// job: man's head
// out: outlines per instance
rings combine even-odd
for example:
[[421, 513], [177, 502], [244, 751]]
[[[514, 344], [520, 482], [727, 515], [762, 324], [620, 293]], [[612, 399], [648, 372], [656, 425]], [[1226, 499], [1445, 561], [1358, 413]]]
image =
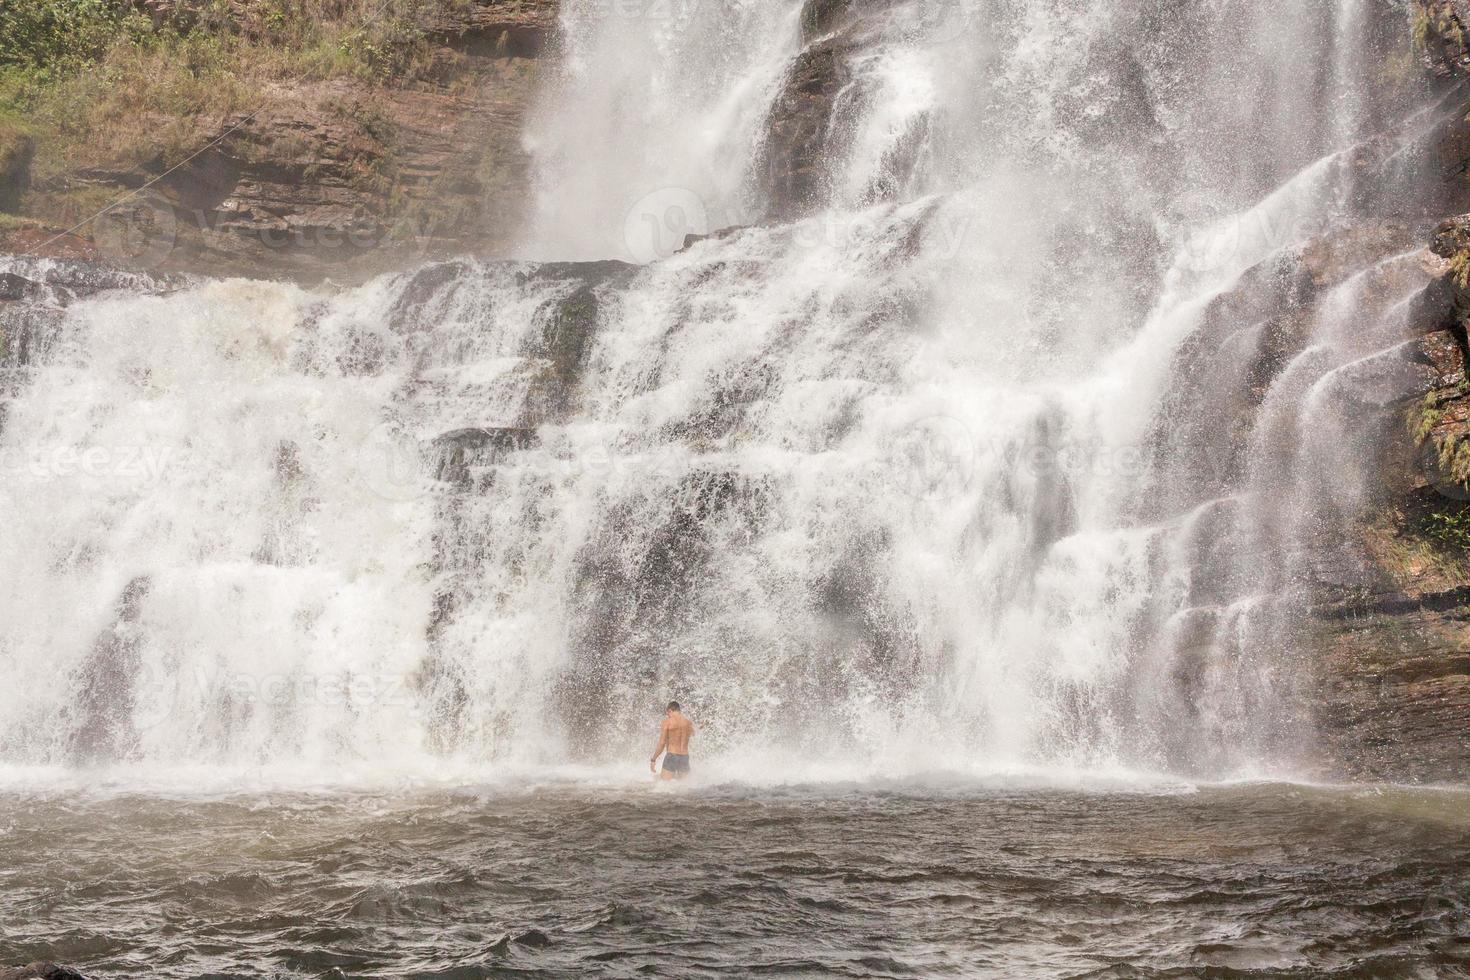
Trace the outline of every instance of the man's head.
[[681, 708], [680, 704], [676, 701], [670, 701], [666, 709], [666, 714], [672, 714], [680, 712]]

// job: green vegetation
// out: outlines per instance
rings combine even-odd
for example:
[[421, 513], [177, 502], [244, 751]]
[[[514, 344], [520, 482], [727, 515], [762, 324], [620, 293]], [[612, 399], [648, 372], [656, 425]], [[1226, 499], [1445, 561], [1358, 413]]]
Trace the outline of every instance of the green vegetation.
[[1416, 446], [1422, 446], [1430, 437], [1444, 415], [1438, 404], [1438, 397], [1432, 392], [1423, 399], [1421, 403], [1410, 411], [1408, 418], [1408, 428]]
[[1470, 438], [1462, 437], [1441, 440], [1438, 447], [1438, 467], [1441, 473], [1460, 486], [1470, 489]]
[[1465, 41], [1464, 33], [1458, 18], [1450, 11], [1435, 7], [1433, 14], [1423, 3], [1415, 3], [1412, 7], [1411, 33], [1414, 46], [1418, 51], [1427, 51], [1431, 40], [1436, 36], [1441, 37], [1458, 45], [1463, 45]]
[[1470, 251], [1462, 250], [1455, 253], [1449, 260], [1449, 268], [1455, 284], [1461, 289], [1470, 289]]
[[1411, 33], [1414, 49], [1421, 52], [1427, 50], [1429, 41], [1433, 31], [1433, 26], [1428, 13], [1422, 5], [1415, 4], [1412, 9], [1412, 16]]
[[1440, 436], [1435, 436], [1435, 430], [1445, 418], [1442, 394], [1430, 393], [1416, 406], [1409, 411], [1406, 422], [1408, 430], [1416, 445], [1420, 447], [1433, 440], [1434, 464], [1441, 477], [1470, 489], [1470, 435], [1455, 430]]
[[[19, 211], [57, 224], [81, 219], [117, 192], [105, 174], [140, 169], [157, 172], [177, 164], [226, 127], [230, 119], [261, 107], [271, 83], [350, 78], [372, 85], [412, 81], [433, 70], [432, 53], [421, 25], [428, 14], [464, 0], [177, 0], [145, 11], [126, 0], [0, 0], [0, 157], [23, 131], [35, 153], [29, 164], [31, 190]], [[75, 180], [78, 171], [101, 176]]]
[[1470, 431], [1461, 419], [1459, 405], [1465, 396], [1463, 384], [1430, 393], [1410, 408], [1405, 419], [1406, 429], [1419, 451], [1432, 489], [1425, 492], [1418, 503], [1404, 512], [1383, 513], [1369, 536], [1387, 567], [1399, 569], [1412, 577], [1426, 573], [1447, 581], [1465, 578], [1470, 557], [1470, 504], [1451, 499], [1459, 493], [1443, 494], [1456, 486], [1470, 494]]
[[1463, 508], [1452, 511], [1435, 511], [1426, 515], [1422, 524], [1422, 529], [1427, 536], [1443, 545], [1463, 551], [1470, 551], [1470, 508]]
[[123, 5], [105, 0], [8, 0], [0, 12], [0, 69], [29, 71], [37, 81], [65, 76], [103, 55], [122, 38], [134, 40], [147, 33], [149, 22]]
[[1377, 510], [1361, 527], [1362, 539], [1377, 565], [1387, 571], [1401, 587], [1420, 589], [1448, 589], [1464, 583], [1470, 572], [1470, 549], [1461, 534], [1470, 529], [1470, 509], [1453, 501], [1422, 496]]

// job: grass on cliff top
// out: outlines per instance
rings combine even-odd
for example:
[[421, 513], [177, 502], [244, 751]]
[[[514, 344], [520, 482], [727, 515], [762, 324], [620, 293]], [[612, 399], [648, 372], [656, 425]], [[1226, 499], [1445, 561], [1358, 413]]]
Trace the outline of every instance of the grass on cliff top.
[[465, 0], [211, 0], [176, 0], [161, 17], [149, 16], [125, 0], [0, 0], [0, 119], [29, 134], [36, 146], [30, 175], [34, 191], [26, 209], [57, 220], [85, 210], [88, 185], [107, 181], [106, 172], [146, 167], [156, 171], [174, 165], [223, 130], [233, 115], [260, 108], [267, 83], [348, 77], [371, 84], [409, 81], [428, 69], [428, 46], [419, 24], [432, 8], [456, 7]]

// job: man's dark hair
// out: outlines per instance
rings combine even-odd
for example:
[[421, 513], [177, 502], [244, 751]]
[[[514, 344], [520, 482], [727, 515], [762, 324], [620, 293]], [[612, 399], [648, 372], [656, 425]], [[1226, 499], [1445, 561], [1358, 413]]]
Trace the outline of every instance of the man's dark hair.
[[678, 711], [682, 709], [678, 701], [674, 701], [670, 701], [667, 707], [667, 710]]

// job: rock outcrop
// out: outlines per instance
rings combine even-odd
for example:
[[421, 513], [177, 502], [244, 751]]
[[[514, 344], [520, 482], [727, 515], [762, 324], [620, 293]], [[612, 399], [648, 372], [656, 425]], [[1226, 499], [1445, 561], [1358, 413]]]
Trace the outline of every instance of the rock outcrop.
[[[1425, 248], [1422, 262], [1430, 281], [1410, 307], [1401, 344], [1355, 365], [1361, 427], [1381, 434], [1367, 502], [1344, 541], [1320, 542], [1312, 554], [1311, 608], [1302, 642], [1310, 648], [1320, 699], [1318, 723], [1325, 756], [1344, 760], [1348, 777], [1435, 782], [1470, 781], [1470, 753], [1465, 752], [1470, 724], [1470, 387], [1467, 383], [1467, 327], [1470, 323], [1470, 215], [1449, 217], [1434, 227], [1434, 207], [1465, 208], [1470, 151], [1465, 125], [1466, 94], [1457, 86], [1470, 75], [1470, 4], [1462, 0], [1415, 0], [1415, 39], [1429, 71], [1445, 85], [1445, 119], [1414, 152], [1413, 202], [1369, 202], [1404, 216]], [[1374, 248], [1346, 263], [1349, 270], [1372, 264]], [[1385, 241], [1378, 258], [1403, 251], [1402, 241]], [[1365, 187], [1374, 184], [1374, 166], [1365, 162]]]
[[9, 968], [0, 968], [0, 980], [87, 980], [83, 975], [67, 967], [48, 962], [36, 962], [24, 966]]
[[[905, 5], [897, 0], [806, 0], [801, 15], [803, 47], [789, 69], [767, 119], [765, 140], [755, 176], [767, 202], [769, 219], [780, 221], [797, 219], [827, 204], [833, 161], [843, 159], [851, 145], [852, 125], [870, 96], [864, 79], [853, 72], [853, 64], [887, 32], [895, 29], [889, 18], [894, 8]], [[907, 133], [871, 187], [865, 188], [865, 203], [894, 198], [914, 164], [917, 150], [926, 133], [927, 121], [921, 120]]]
[[[473, 251], [489, 256], [503, 255], [518, 227], [526, 194], [528, 160], [520, 141], [522, 122], [556, 24], [557, 0], [471, 0], [432, 6], [420, 27], [431, 61], [411, 84], [382, 85], [352, 77], [266, 86], [255, 105], [200, 133], [194, 154], [171, 170], [161, 158], [130, 168], [64, 172], [40, 192], [96, 188], [121, 202], [73, 235], [61, 227], [32, 225], [0, 230], [0, 251], [96, 258], [126, 267], [301, 278], [368, 274], [434, 255]], [[27, 181], [25, 143], [0, 135], [0, 211], [15, 212]], [[188, 17], [188, 5], [159, 2], [156, 17]]]

